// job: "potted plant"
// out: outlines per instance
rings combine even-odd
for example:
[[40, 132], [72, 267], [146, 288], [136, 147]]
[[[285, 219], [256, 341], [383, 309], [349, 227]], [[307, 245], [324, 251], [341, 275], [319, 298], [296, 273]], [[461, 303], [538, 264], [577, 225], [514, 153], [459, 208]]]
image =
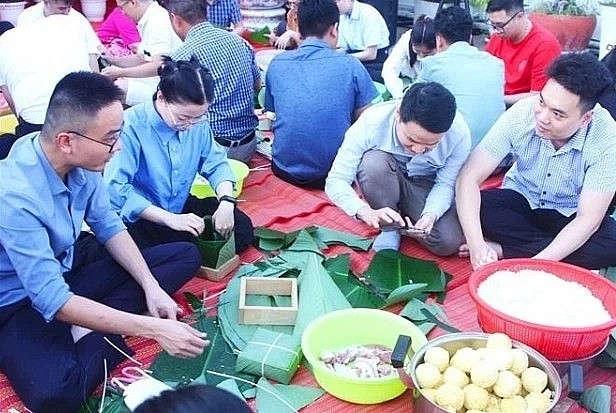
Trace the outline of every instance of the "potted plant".
[[[613, 23], [616, 22], [616, 0], [602, 0], [599, 2], [600, 6], [601, 26], [599, 58], [603, 58], [612, 48], [616, 47], [616, 25]], [[611, 25], [607, 23], [611, 21]]]
[[548, 0], [536, 6], [529, 16], [532, 22], [543, 27], [555, 35], [561, 46], [564, 51], [576, 51], [585, 50], [588, 46], [589, 41], [596, 26], [596, 13], [594, 8], [591, 4], [587, 3], [578, 2], [578, 0]]
[[486, 8], [490, 0], [470, 0], [470, 8], [471, 14], [475, 20], [482, 21], [487, 21], [487, 17]]
[[15, 26], [19, 15], [25, 8], [26, 1], [20, 0], [0, 0], [0, 20], [5, 21], [9, 21]]

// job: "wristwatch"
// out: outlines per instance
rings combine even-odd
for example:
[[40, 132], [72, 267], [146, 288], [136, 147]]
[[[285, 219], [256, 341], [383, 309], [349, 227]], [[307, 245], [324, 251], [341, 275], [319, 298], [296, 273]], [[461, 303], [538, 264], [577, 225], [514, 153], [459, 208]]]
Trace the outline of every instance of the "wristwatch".
[[219, 198], [219, 202], [223, 202], [224, 201], [232, 203], [234, 205], [238, 204], [237, 203], [237, 199], [231, 196], [227, 195], [224, 195]]

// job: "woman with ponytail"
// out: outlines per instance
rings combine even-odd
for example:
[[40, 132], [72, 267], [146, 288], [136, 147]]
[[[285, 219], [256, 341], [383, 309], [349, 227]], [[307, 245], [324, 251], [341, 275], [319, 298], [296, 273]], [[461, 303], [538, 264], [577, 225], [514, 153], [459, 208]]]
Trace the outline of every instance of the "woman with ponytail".
[[[144, 247], [181, 240], [192, 240], [204, 230], [203, 216], [211, 214], [215, 230], [227, 238], [234, 231], [237, 253], [251, 245], [253, 238], [253, 228], [250, 218], [236, 208], [236, 201], [233, 197], [234, 176], [227, 160], [225, 149], [214, 140], [207, 118], [208, 108], [213, 98], [214, 89], [212, 76], [207, 69], [192, 61], [173, 61], [167, 57], [159, 69], [160, 82], [152, 101], [132, 107], [125, 112], [122, 136], [123, 149], [109, 163], [104, 173], [113, 205], [126, 223], [129, 231], [139, 246]], [[207, 179], [216, 193], [216, 197], [199, 199], [189, 194], [192, 183], [197, 173]]]

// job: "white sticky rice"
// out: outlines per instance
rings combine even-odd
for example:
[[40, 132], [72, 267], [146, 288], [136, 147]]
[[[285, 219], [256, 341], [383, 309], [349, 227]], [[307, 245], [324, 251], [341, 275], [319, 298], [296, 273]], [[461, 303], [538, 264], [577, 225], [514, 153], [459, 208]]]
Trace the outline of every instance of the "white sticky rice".
[[588, 288], [576, 282], [564, 280], [551, 273], [535, 270], [521, 270], [517, 272], [509, 271], [497, 271], [485, 279], [478, 287], [478, 295], [493, 308], [518, 319], [542, 325], [567, 328], [596, 326], [610, 321], [612, 318], [599, 299], [594, 296]]

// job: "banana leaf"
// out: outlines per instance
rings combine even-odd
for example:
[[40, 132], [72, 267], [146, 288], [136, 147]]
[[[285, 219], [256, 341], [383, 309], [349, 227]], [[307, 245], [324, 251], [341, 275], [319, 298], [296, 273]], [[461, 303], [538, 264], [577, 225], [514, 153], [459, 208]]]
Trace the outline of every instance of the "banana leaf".
[[582, 394], [580, 400], [580, 404], [591, 412], [594, 413], [610, 413], [611, 401], [611, 388], [607, 385], [596, 385], [585, 390]]
[[320, 250], [314, 239], [306, 230], [301, 230], [294, 242], [287, 248], [281, 251], [277, 258], [296, 268], [301, 269], [305, 267], [308, 257], [313, 256], [318, 256], [319, 261], [324, 261], [324, 255]]
[[235, 395], [242, 400], [245, 401], [244, 395], [243, 395], [238, 386], [236, 381], [232, 379], [228, 379], [221, 381], [216, 387], [223, 389]]
[[378, 293], [385, 294], [389, 294], [397, 288], [404, 285], [416, 283], [426, 284], [424, 292], [437, 293], [445, 292], [447, 280], [445, 273], [437, 266], [435, 262], [416, 259], [404, 255], [395, 250], [380, 250], [374, 257], [370, 264], [368, 269], [363, 275], [376, 289]]
[[427, 284], [423, 283], [419, 283], [417, 284], [409, 284], [400, 286], [395, 289], [389, 294], [385, 303], [383, 307], [387, 307], [397, 303], [409, 301], [412, 298], [416, 297], [422, 293], [423, 293], [427, 286]]
[[353, 308], [369, 308], [376, 309], [385, 307], [385, 299], [375, 293], [365, 284], [360, 281], [350, 272], [349, 265], [349, 254], [344, 254], [324, 260], [323, 266], [329, 273], [332, 279]]
[[287, 247], [293, 243], [301, 231], [304, 230], [311, 231], [317, 227], [308, 227], [287, 233], [262, 227], [259, 227], [254, 229], [254, 234], [258, 241], [258, 247], [263, 250], [268, 251], [273, 251], [282, 249]]
[[[124, 402], [124, 398], [116, 392], [110, 391], [108, 387], [107, 390], [104, 401], [104, 406], [102, 410], [105, 413], [130, 413], [130, 411]], [[92, 396], [86, 400], [86, 402], [76, 413], [85, 413], [100, 412], [100, 404], [102, 400], [102, 396]]]
[[321, 257], [308, 252], [306, 259], [306, 265], [298, 277], [299, 303], [300, 303], [294, 329], [294, 335], [300, 336], [309, 323], [320, 316], [330, 312], [342, 309], [351, 308], [351, 306], [343, 294], [333, 281], [327, 270], [323, 267]]
[[271, 385], [265, 378], [261, 378], [258, 383], [256, 395], [256, 404], [258, 413], [293, 413], [312, 403], [323, 395], [324, 391], [318, 388], [293, 385]]
[[270, 30], [268, 26], [266, 26], [261, 29], [257, 31], [252, 32], [248, 34], [248, 37], [251, 42], [258, 44], [266, 45], [269, 44], [269, 39], [266, 35], [270, 34]]
[[616, 267], [607, 267], [609, 268], [604, 268], [599, 271], [600, 274], [612, 281], [616, 283]]
[[[235, 372], [235, 367], [237, 356], [223, 339], [216, 318], [201, 318], [194, 327], [199, 330], [206, 332], [210, 344], [200, 356], [190, 359], [183, 359], [172, 356], [166, 352], [162, 352], [155, 360], [151, 368], [154, 377], [164, 382], [178, 382], [186, 384], [190, 382], [204, 383], [216, 385], [226, 379], [218, 376], [209, 374], [205, 370], [210, 370], [235, 376], [253, 382], [257, 380], [255, 376]], [[249, 385], [240, 382], [239, 387], [244, 388]]]
[[604, 368], [609, 368], [613, 369], [616, 368], [616, 330], [614, 330], [609, 337], [609, 341], [607, 346], [603, 352], [599, 354], [595, 360], [595, 365]]
[[374, 240], [373, 238], [361, 237], [348, 233], [324, 227], [317, 227], [315, 231], [311, 234], [317, 242], [320, 242], [326, 245], [339, 244], [345, 245], [357, 250], [368, 251]]

